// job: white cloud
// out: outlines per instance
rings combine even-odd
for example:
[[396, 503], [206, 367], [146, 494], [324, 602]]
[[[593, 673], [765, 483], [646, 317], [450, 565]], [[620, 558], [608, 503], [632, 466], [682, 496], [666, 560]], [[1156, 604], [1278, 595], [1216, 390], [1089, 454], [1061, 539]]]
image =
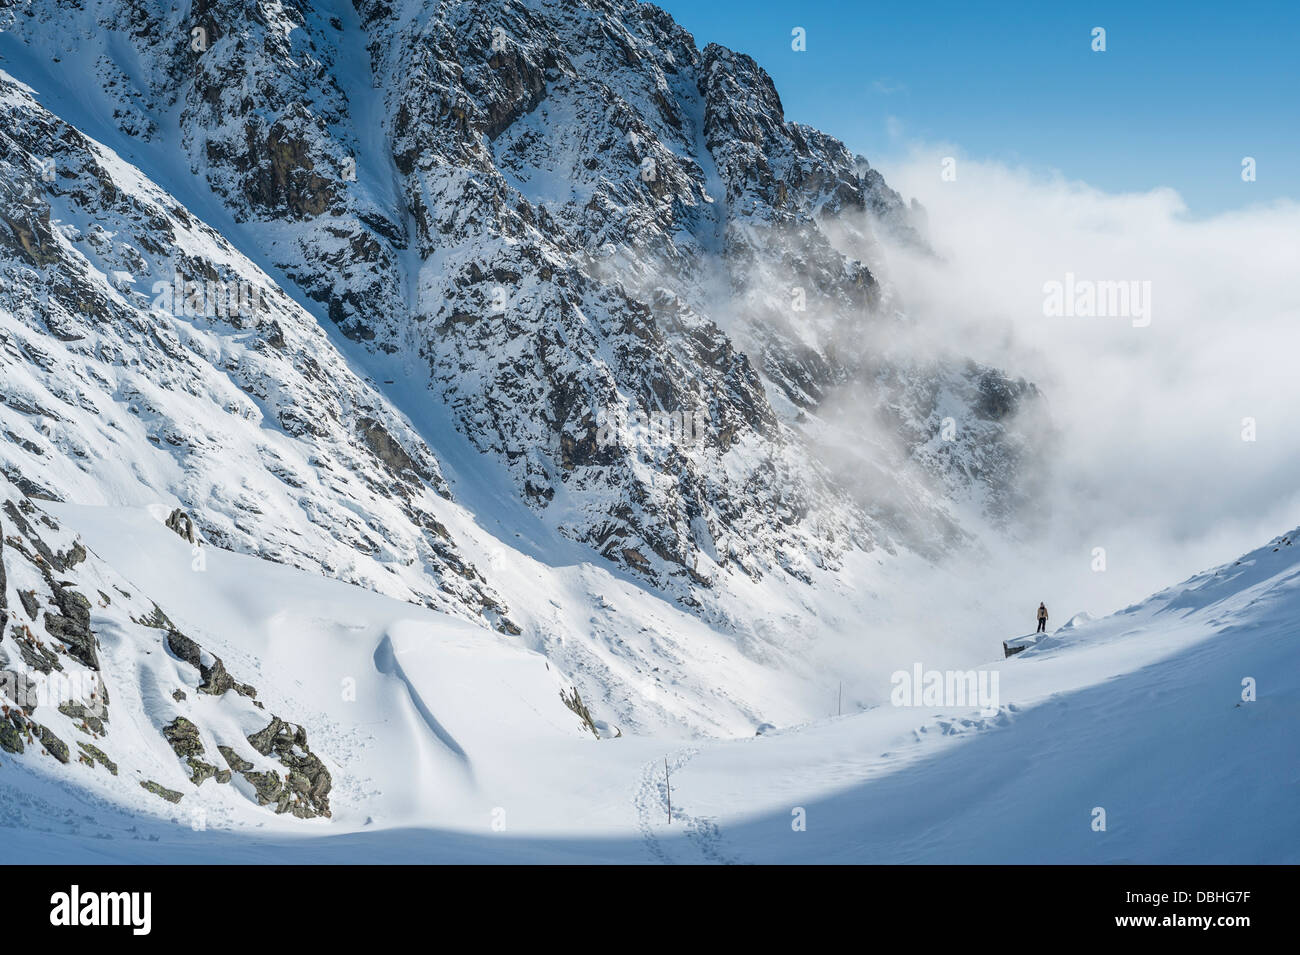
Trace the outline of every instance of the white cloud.
[[[992, 571], [1004, 578], [1015, 575], [1022, 602], [1057, 601], [1059, 623], [1075, 610], [1110, 611], [1203, 568], [1231, 558], [1300, 523], [1300, 280], [1300, 206], [1291, 201], [1260, 205], [1206, 219], [1192, 219], [1175, 191], [1111, 194], [1065, 179], [965, 158], [947, 147], [914, 151], [904, 162], [881, 165], [891, 186], [925, 204], [940, 263], [889, 247], [886, 268], [911, 313], [959, 350], [996, 363], [1041, 385], [1060, 431], [1060, 445], [1042, 450], [1052, 474], [1053, 523], [1042, 539], [1005, 553]], [[1125, 318], [1046, 317], [1043, 286], [1068, 274], [1082, 280], [1150, 282], [1150, 325], [1142, 328]], [[944, 155], [958, 155], [956, 181], [942, 181], [939, 162]], [[1107, 548], [1108, 571], [1091, 572], [1091, 547]], [[1259, 438], [1253, 443], [1241, 440], [1242, 420], [1256, 420]]]

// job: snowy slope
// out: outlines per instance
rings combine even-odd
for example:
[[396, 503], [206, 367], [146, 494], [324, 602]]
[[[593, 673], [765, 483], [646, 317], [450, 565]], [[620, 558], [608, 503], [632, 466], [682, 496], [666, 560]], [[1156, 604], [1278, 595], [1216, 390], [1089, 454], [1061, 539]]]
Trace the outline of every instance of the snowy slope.
[[[206, 782], [196, 790], [175, 770], [160, 780], [186, 795], [173, 807], [138, 789], [133, 780], [28, 754], [2, 759], [3, 843], [13, 860], [232, 861], [877, 861], [1296, 862], [1300, 857], [1300, 824], [1291, 810], [1300, 791], [1300, 678], [1294, 621], [1300, 606], [1300, 553], [1290, 535], [1112, 616], [1058, 632], [1005, 663], [994, 646], [986, 668], [999, 675], [997, 708], [877, 706], [863, 712], [745, 738], [690, 742], [647, 736], [597, 739], [560, 700], [566, 682], [542, 659], [479, 627], [288, 568], [256, 568], [252, 558], [214, 552], [205, 572], [191, 570], [188, 545], [143, 512], [55, 506], [61, 521], [81, 528], [92, 559], [118, 569], [133, 588], [169, 595], [175, 623], [224, 659], [232, 674], [256, 683], [269, 708], [303, 725], [334, 778], [330, 819], [269, 814], [233, 788]], [[176, 666], [155, 644], [102, 639], [109, 692], [120, 707], [142, 686], [176, 683]], [[151, 754], [151, 773], [175, 759], [149, 724], [112, 725], [101, 746]], [[673, 816], [669, 823], [663, 781], [665, 759], [671, 772]], [[1242, 702], [1243, 679], [1256, 680], [1257, 700]], [[1097, 806], [1107, 813], [1104, 833], [1090, 828]], [[205, 732], [233, 732], [225, 722], [205, 720]], [[801, 810], [807, 831], [790, 826]]]

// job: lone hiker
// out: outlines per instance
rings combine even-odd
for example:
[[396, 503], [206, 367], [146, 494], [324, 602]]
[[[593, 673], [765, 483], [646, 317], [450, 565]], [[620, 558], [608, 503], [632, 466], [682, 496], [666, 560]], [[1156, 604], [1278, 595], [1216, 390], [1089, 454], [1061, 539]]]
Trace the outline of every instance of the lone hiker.
[[1048, 617], [1048, 612], [1044, 603], [1040, 602], [1040, 605], [1037, 611], [1037, 620], [1038, 622], [1037, 633], [1045, 633], [1046, 624]]

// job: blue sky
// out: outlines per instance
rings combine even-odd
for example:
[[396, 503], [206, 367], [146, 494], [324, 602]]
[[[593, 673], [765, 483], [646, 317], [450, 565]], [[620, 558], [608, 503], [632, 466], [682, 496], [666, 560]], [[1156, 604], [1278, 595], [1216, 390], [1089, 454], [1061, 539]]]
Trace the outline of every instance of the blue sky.
[[[1300, 2], [1164, 3], [982, 3], [929, 0], [925, 3], [749, 0], [661, 0], [660, 5], [695, 35], [699, 47], [713, 40], [751, 55], [773, 76], [789, 118], [824, 129], [886, 169], [914, 143], [954, 143], [965, 156], [1060, 173], [1114, 193], [1168, 186], [1177, 189], [1197, 217], [1280, 197], [1300, 198]], [[1257, 160], [1257, 181], [1244, 184], [1240, 166], [1245, 155]], [[807, 51], [791, 50], [791, 30], [798, 25], [807, 31]], [[1105, 27], [1107, 51], [1092, 52], [1092, 28]]]

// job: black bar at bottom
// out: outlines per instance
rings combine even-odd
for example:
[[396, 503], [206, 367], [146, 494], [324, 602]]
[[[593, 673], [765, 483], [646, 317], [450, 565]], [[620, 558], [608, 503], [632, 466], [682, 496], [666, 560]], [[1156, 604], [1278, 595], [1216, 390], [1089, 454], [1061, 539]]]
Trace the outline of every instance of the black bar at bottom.
[[1099, 937], [1184, 940], [1195, 934], [1226, 944], [1286, 930], [1293, 915], [1283, 912], [1296, 876], [1294, 867], [738, 867], [722, 872], [688, 868], [623, 867], [617, 872], [596, 872], [577, 865], [546, 876], [534, 867], [203, 866], [4, 867], [6, 941], [39, 936], [110, 937], [127, 945], [197, 941], [224, 944], [260, 938], [278, 948], [398, 938], [408, 932], [433, 944], [467, 932], [488, 943], [516, 933], [587, 937], [599, 925], [686, 919], [692, 941], [768, 932], [781, 922], [812, 937], [833, 932], [869, 940], [876, 931], [897, 932], [923, 946], [929, 942]]

